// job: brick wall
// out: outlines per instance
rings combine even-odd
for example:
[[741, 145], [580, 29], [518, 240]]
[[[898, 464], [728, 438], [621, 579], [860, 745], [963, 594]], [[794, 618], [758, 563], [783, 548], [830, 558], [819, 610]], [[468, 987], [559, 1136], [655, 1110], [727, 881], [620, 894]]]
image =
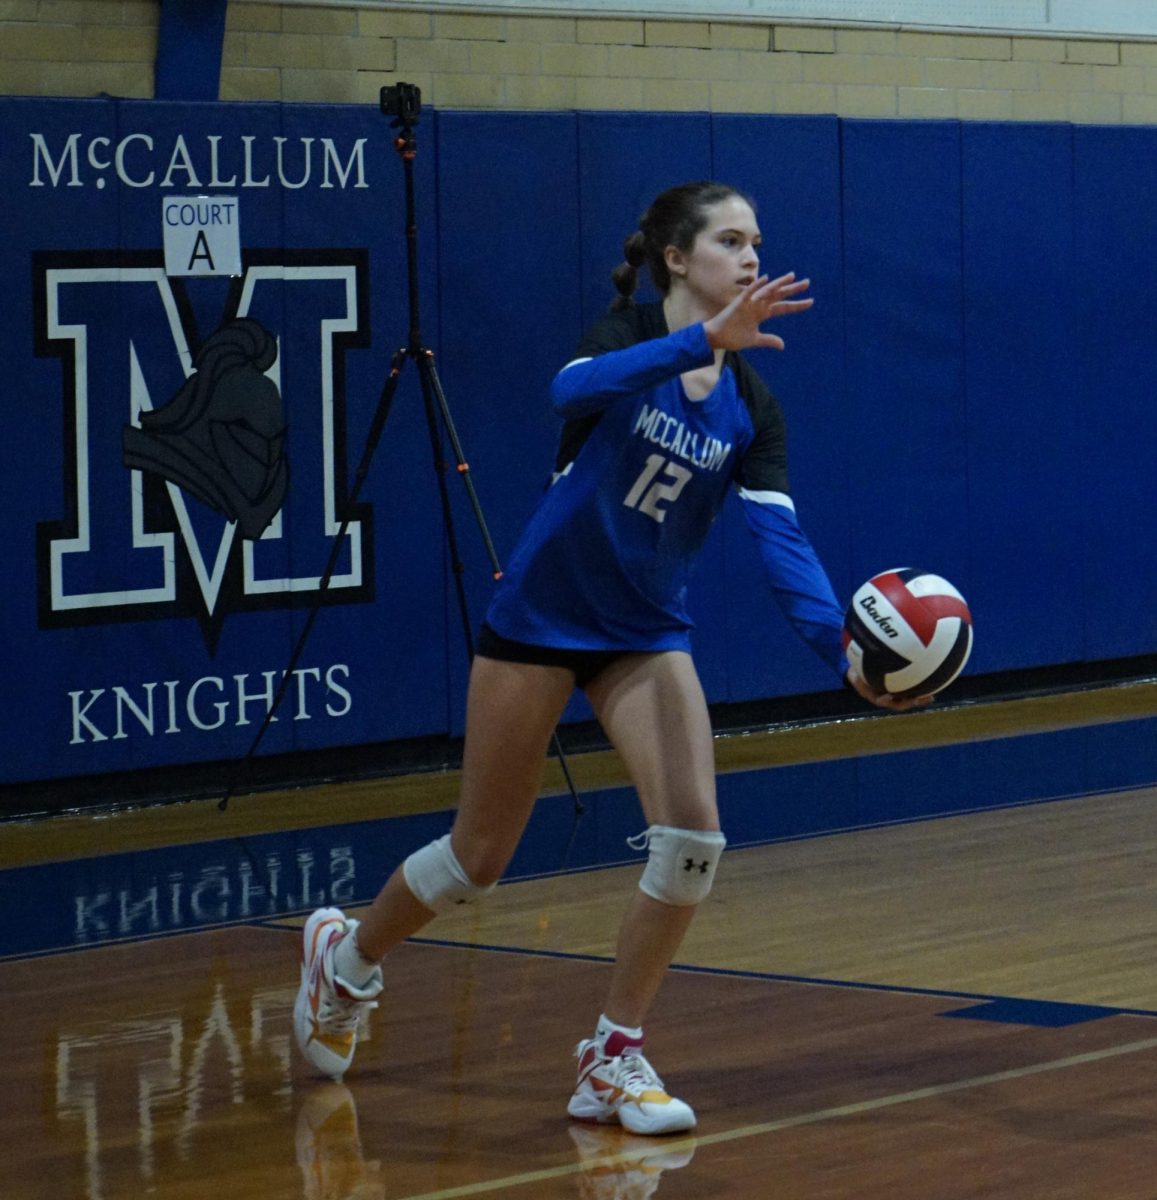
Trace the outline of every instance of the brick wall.
[[0, 94], [19, 95], [95, 96], [103, 92], [118, 96], [147, 97], [153, 95], [153, 68], [156, 52], [159, 0], [0, 0]]
[[[233, 2], [228, 9], [220, 98], [373, 103], [381, 86], [401, 79], [421, 85], [424, 100], [439, 107], [834, 113], [848, 116], [1050, 120], [1115, 124], [1157, 122], [1157, 42], [1083, 40], [778, 25], [510, 15], [475, 15]], [[160, 0], [0, 0], [0, 94], [150, 96]]]

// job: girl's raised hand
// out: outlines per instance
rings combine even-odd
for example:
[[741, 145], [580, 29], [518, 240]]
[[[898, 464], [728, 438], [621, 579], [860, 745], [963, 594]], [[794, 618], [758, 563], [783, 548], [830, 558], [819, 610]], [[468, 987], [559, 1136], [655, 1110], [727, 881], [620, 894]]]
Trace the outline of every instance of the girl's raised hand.
[[752, 281], [721, 311], [703, 324], [712, 349], [740, 350], [756, 347], [767, 347], [783, 350], [785, 343], [778, 335], [763, 332], [760, 327], [766, 320], [803, 311], [812, 306], [812, 298], [792, 299], [809, 288], [810, 279], [796, 280], [794, 271], [772, 280], [765, 275]]

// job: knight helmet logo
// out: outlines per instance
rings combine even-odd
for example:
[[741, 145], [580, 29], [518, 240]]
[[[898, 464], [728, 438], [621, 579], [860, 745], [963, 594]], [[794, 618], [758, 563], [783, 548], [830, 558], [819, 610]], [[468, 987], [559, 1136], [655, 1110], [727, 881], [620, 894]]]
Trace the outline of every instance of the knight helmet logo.
[[[169, 277], [158, 252], [45, 251], [34, 254], [34, 334], [37, 357], [58, 359], [65, 433], [61, 449], [62, 513], [37, 525], [38, 618], [41, 629], [188, 617], [198, 621], [211, 653], [229, 614], [328, 604], [364, 604], [374, 598], [373, 505], [363, 502], [348, 508], [346, 355], [369, 344], [368, 257], [364, 250], [286, 250], [249, 252], [242, 274], [221, 290], [210, 281]], [[324, 595], [320, 586], [324, 566], [337, 549], [338, 557]], [[339, 548], [334, 541], [346, 512], [351, 518]]]
[[128, 423], [123, 430], [124, 467], [160, 475], [235, 523], [244, 539], [258, 539], [281, 509], [290, 477], [286, 457], [286, 427], [282, 398], [275, 383], [265, 373], [277, 359], [277, 342], [257, 320], [239, 317], [223, 324], [206, 340], [196, 356], [193, 372], [166, 405], [140, 414], [140, 428]]

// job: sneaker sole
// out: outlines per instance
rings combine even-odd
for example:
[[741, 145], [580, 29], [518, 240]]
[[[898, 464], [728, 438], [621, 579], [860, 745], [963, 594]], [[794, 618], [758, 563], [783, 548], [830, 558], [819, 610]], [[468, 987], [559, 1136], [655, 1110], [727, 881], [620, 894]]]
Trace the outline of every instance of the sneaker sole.
[[622, 1112], [619, 1113], [619, 1120], [624, 1129], [641, 1136], [652, 1136], [691, 1131], [696, 1127], [696, 1116], [687, 1106], [683, 1105], [686, 1110], [686, 1114], [674, 1114], [649, 1117], [633, 1108], [627, 1110], [628, 1116], [624, 1121]]
[[694, 1112], [686, 1105], [681, 1102], [677, 1111], [649, 1116], [635, 1107], [626, 1108], [626, 1120], [623, 1115], [623, 1110], [610, 1107], [597, 1100], [576, 1094], [572, 1096], [567, 1108], [568, 1115], [574, 1120], [602, 1125], [619, 1125], [629, 1132], [642, 1136], [650, 1136], [689, 1131], [695, 1128], [697, 1122]]
[[601, 1125], [620, 1124], [617, 1113], [612, 1109], [596, 1100], [589, 1101], [577, 1095], [573, 1095], [567, 1107], [567, 1113], [573, 1119], [589, 1123], [596, 1123]]

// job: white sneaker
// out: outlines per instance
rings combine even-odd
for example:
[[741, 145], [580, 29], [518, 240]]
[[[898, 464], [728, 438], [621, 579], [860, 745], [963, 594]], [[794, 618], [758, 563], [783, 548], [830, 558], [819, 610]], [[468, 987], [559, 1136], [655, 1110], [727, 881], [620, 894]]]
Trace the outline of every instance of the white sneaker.
[[696, 1125], [696, 1117], [690, 1106], [666, 1092], [662, 1081], [641, 1052], [641, 1045], [626, 1041], [621, 1034], [613, 1033], [601, 1044], [598, 1038], [581, 1041], [575, 1051], [579, 1060], [578, 1083], [566, 1110], [572, 1118], [604, 1124], [618, 1123], [631, 1132], [642, 1135], [656, 1135], [690, 1130]]
[[339, 1082], [352, 1061], [356, 1046], [359, 1022], [376, 1003], [384, 985], [380, 966], [365, 986], [358, 988], [336, 976], [333, 964], [333, 951], [342, 938], [356, 929], [358, 922], [347, 919], [337, 907], [315, 910], [304, 926], [301, 981], [294, 1008], [294, 1028], [297, 1044], [308, 1061], [321, 1072]]

